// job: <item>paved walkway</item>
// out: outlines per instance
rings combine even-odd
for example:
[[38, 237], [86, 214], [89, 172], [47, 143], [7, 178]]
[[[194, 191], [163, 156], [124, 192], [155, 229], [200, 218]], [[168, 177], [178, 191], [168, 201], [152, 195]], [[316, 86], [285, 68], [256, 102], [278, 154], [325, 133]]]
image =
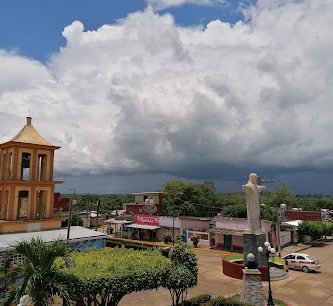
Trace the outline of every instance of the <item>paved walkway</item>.
[[[211, 249], [203, 246], [194, 249], [198, 257], [199, 270], [198, 285], [194, 288], [188, 290], [188, 297], [196, 296], [207, 292], [213, 296], [217, 296], [221, 295], [228, 296], [240, 293], [242, 281], [225, 276], [222, 272], [222, 258], [233, 253], [228, 251], [217, 249]], [[306, 284], [300, 297], [293, 287], [293, 283], [297, 278], [300, 283], [306, 282], [308, 277], [313, 275], [304, 273], [297, 271], [289, 271], [289, 279], [275, 281], [271, 283], [275, 294], [274, 297], [283, 299], [293, 306], [313, 306], [317, 304], [307, 304], [306, 292], [307, 293]], [[145, 291], [130, 294], [124, 297], [120, 304], [122, 306], [170, 306], [171, 300], [169, 291], [165, 289], [159, 289], [157, 290]], [[299, 244], [286, 247], [281, 252], [281, 256], [291, 253], [297, 252], [301, 252], [310, 248], [311, 246], [299, 243]], [[172, 247], [172, 244], [165, 244], [161, 242], [142, 242], [142, 243], [149, 244], [153, 246], [168, 247]], [[309, 295], [321, 295], [325, 298], [327, 297], [326, 293], [317, 292]], [[267, 283], [264, 283], [264, 289], [267, 293]], [[141, 243], [138, 240], [132, 240], [133, 243]], [[321, 305], [331, 305], [323, 302]], [[295, 288], [300, 287], [296, 283]], [[304, 301], [299, 304], [299, 300]], [[294, 300], [298, 302], [289, 302]], [[115, 239], [120, 241], [123, 239]], [[282, 276], [280, 279], [286, 278]]]
[[291, 253], [300, 252], [301, 252], [305, 250], [310, 248], [311, 246], [300, 243], [298, 244], [289, 246], [285, 248], [281, 251], [281, 257]]

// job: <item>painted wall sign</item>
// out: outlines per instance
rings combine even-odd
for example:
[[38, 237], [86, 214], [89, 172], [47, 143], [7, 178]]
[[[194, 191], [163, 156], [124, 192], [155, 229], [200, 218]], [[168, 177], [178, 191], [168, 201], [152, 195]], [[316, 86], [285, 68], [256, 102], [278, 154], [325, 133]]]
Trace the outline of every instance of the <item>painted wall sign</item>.
[[135, 215], [135, 223], [142, 224], [150, 225], [154, 225], [159, 226], [160, 224], [159, 216], [155, 216], [141, 215]]

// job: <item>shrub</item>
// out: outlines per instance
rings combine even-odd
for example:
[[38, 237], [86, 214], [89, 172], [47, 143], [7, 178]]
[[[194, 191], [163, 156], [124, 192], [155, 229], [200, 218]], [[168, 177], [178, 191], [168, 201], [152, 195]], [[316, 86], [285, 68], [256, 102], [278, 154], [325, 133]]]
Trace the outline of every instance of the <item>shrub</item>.
[[184, 306], [199, 306], [205, 303], [210, 301], [211, 299], [211, 295], [207, 294], [203, 294], [196, 297], [194, 297], [184, 302]]
[[215, 298], [208, 303], [209, 306], [251, 306], [247, 304], [245, 304], [241, 302], [236, 301], [230, 298], [227, 298], [222, 296], [220, 297]]
[[172, 242], [172, 237], [170, 233], [168, 232], [163, 235], [163, 240], [166, 245], [168, 242]]
[[[151, 245], [139, 244], [132, 243], [128, 243], [121, 241], [107, 240], [106, 242], [106, 246], [109, 247], [115, 248], [116, 247], [124, 247], [128, 249], [141, 250], [145, 250], [152, 249], [152, 247]], [[161, 251], [162, 255], [166, 257], [169, 257], [169, 248], [167, 248], [153, 247], [153, 249], [157, 249], [157, 250]]]
[[178, 234], [176, 238], [177, 238], [177, 241], [178, 243], [185, 242], [185, 235], [181, 234]]
[[169, 289], [173, 303], [172, 305], [177, 305], [185, 300], [187, 293], [187, 289], [195, 286], [197, 282], [196, 275], [194, 274], [188, 269], [182, 265], [172, 268], [167, 275], [164, 286], [165, 288]]
[[[298, 227], [298, 232], [304, 235], [308, 235], [311, 236], [312, 239], [317, 239], [322, 237], [324, 233], [324, 226], [322, 222], [318, 221], [308, 221], [301, 223]], [[325, 229], [326, 231], [326, 226]]]
[[184, 243], [180, 243], [180, 244], [176, 246], [171, 248], [169, 255], [173, 265], [174, 266], [184, 265], [187, 268], [192, 272], [196, 274], [197, 274], [198, 270], [197, 265], [197, 259], [195, 254], [188, 245]]
[[123, 248], [117, 248], [110, 250], [92, 250], [82, 253], [72, 252], [69, 258], [71, 265], [66, 264], [63, 260], [56, 261], [57, 274], [66, 284], [71, 297], [74, 299], [80, 298], [85, 300], [85, 305], [90, 305], [94, 301], [99, 300], [102, 305], [114, 306], [118, 304], [123, 296], [131, 292], [152, 289], [156, 289], [163, 284], [169, 272], [171, 265], [170, 261], [161, 255], [156, 251], [140, 251], [130, 250]]
[[200, 236], [196, 234], [193, 234], [190, 238], [192, 242], [195, 247], [197, 246], [200, 240]]
[[197, 276], [198, 272], [197, 263], [197, 259], [195, 254], [188, 245], [184, 243], [180, 243], [180, 244], [172, 248], [171, 249], [169, 254], [172, 264], [172, 266], [166, 278], [164, 286], [165, 288], [169, 289], [170, 294], [172, 299], [172, 305], [177, 305], [185, 300], [187, 293], [187, 289], [193, 287], [197, 284]]

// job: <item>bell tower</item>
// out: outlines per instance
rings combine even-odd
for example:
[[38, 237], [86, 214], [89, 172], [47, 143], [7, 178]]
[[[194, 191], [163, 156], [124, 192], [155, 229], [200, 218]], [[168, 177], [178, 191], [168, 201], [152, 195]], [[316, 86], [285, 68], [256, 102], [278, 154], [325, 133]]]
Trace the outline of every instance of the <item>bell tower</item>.
[[52, 219], [53, 209], [55, 184], [61, 184], [62, 181], [53, 181], [54, 151], [61, 148], [52, 144], [42, 137], [33, 126], [31, 117], [27, 117], [26, 125], [23, 128], [14, 138], [7, 142], [0, 145], [0, 232], [13, 232], [59, 228], [62, 222], [58, 219]]

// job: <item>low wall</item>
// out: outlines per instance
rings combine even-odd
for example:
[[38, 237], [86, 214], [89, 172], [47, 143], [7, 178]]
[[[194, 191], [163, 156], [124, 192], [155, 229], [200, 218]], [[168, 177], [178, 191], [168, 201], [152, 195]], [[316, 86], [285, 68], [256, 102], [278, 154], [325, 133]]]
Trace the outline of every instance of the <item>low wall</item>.
[[[224, 258], [222, 260], [222, 264], [223, 274], [236, 279], [242, 279], [243, 277], [243, 271], [242, 271], [245, 267], [245, 265], [230, 261]], [[262, 281], [268, 281], [267, 270], [267, 266], [258, 266], [258, 270], [262, 273], [261, 276]]]

